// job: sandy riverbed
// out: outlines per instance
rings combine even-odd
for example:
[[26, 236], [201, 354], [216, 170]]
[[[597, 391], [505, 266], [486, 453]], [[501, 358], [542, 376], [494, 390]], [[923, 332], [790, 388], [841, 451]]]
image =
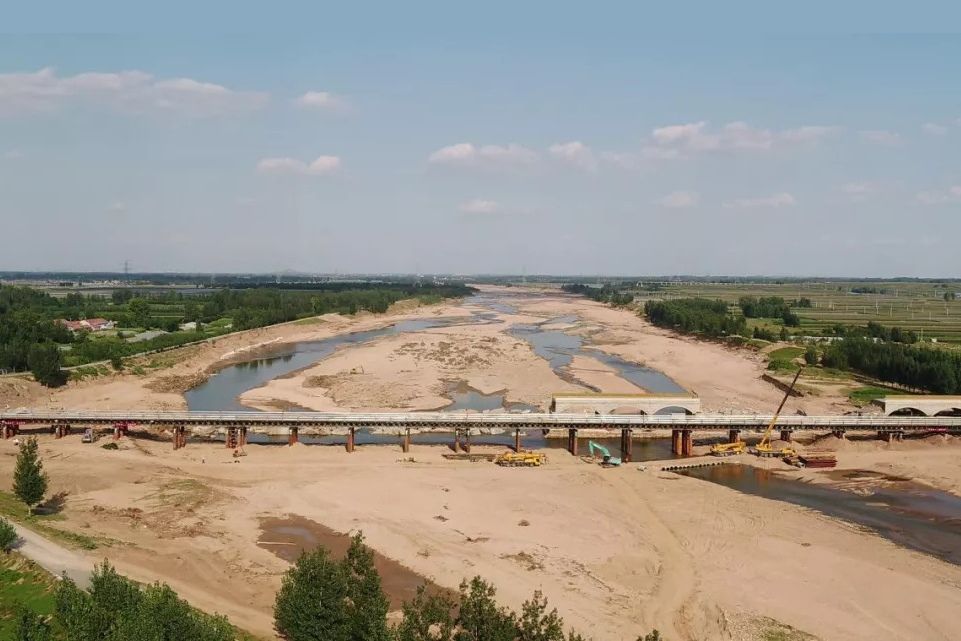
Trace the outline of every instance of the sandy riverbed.
[[[710, 483], [630, 466], [608, 471], [558, 451], [543, 469], [515, 469], [443, 460], [441, 447], [414, 447], [412, 463], [393, 446], [369, 446], [349, 455], [337, 447], [248, 446], [248, 455], [236, 462], [222, 446], [193, 444], [175, 453], [167, 443], [125, 439], [116, 453], [80, 443], [76, 437], [58, 440], [42, 436], [42, 451], [54, 491], [69, 491], [63, 526], [112, 540], [112, 544], [91, 554], [109, 559], [136, 579], [166, 581], [197, 605], [229, 615], [237, 624], [269, 637], [271, 603], [286, 563], [258, 546], [261, 516], [298, 515], [341, 531], [363, 530], [371, 546], [445, 587], [455, 588], [463, 577], [479, 574], [494, 582], [503, 602], [516, 607], [536, 589], [541, 589], [571, 624], [599, 639], [630, 640], [656, 626], [670, 639], [755, 639], [761, 617], [769, 617], [827, 639], [952, 639], [961, 634], [954, 612], [961, 606], [961, 569], [797, 507], [742, 494]], [[890, 453], [856, 446], [858, 467], [881, 463]], [[15, 446], [0, 441], [0, 478], [10, 478]], [[921, 476], [926, 458], [905, 458]]]
[[[339, 448], [251, 446], [237, 464], [221, 446], [193, 444], [176, 453], [164, 442], [125, 440], [119, 453], [42, 436], [43, 454], [53, 480], [52, 491], [69, 491], [65, 526], [115, 541], [98, 551], [137, 579], [167, 581], [198, 606], [229, 615], [237, 624], [270, 637], [270, 608], [285, 562], [258, 546], [260, 519], [293, 514], [344, 532], [361, 528], [375, 549], [452, 589], [466, 576], [481, 574], [497, 585], [501, 599], [514, 607], [541, 588], [571, 624], [599, 639], [632, 640], [656, 626], [670, 639], [755, 639], [766, 616], [827, 639], [953, 639], [961, 635], [953, 614], [961, 603], [961, 569], [804, 510], [669, 473], [600, 469], [558, 451], [544, 470], [509, 469], [443, 460], [441, 448], [414, 447], [412, 464], [394, 447], [365, 447], [349, 456]], [[461, 381], [482, 392], [501, 392], [507, 400], [545, 407], [552, 392], [591, 387], [614, 393], [637, 389], [597, 359], [579, 355], [560, 377], [523, 342], [506, 332], [510, 327], [568, 315], [563, 328], [586, 337], [592, 347], [660, 370], [701, 397], [705, 411], [771, 412], [782, 392], [761, 380], [763, 357], [677, 336], [653, 327], [631, 313], [571, 296], [510, 292], [515, 311], [498, 311], [482, 324], [464, 324], [393, 336], [346, 348], [314, 366], [244, 394], [244, 403], [266, 407], [285, 402], [320, 409], [421, 409], [442, 406], [449, 384]], [[223, 365], [284, 343], [321, 339], [345, 332], [380, 328], [402, 319], [472, 317], [472, 304], [456, 302], [420, 308], [401, 306], [385, 316], [328, 317], [240, 334], [164, 356], [163, 368], [143, 360], [144, 374], [118, 374], [49, 391], [21, 381], [0, 380], [0, 407], [184, 408], [183, 390]], [[838, 444], [841, 466], [886, 471], [959, 492], [958, 446]], [[840, 394], [790, 399], [786, 411], [835, 412], [851, 409]], [[11, 441], [0, 442], [0, 478], [9, 479], [14, 451]]]

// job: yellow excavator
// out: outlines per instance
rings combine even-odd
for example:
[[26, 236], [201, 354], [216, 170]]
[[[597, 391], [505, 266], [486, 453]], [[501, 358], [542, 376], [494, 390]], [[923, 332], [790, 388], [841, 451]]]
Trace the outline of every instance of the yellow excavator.
[[792, 447], [774, 448], [771, 444], [771, 437], [773, 430], [778, 418], [800, 375], [804, 368], [802, 366], [798, 370], [793, 379], [774, 415], [768, 425], [760, 441], [751, 452], [759, 457], [796, 456], [798, 452]]

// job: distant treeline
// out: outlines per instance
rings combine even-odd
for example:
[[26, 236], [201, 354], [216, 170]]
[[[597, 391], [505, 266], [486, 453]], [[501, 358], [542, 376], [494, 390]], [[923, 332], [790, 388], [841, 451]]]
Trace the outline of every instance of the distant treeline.
[[746, 318], [764, 318], [781, 319], [786, 326], [800, 326], [800, 320], [798, 316], [792, 312], [787, 302], [781, 297], [774, 296], [768, 297], [756, 297], [747, 296], [739, 298], [738, 305]]
[[562, 286], [562, 290], [568, 293], [582, 295], [596, 301], [616, 305], [626, 305], [633, 302], [634, 298], [633, 294], [621, 291], [621, 287], [616, 284], [606, 284], [600, 287], [596, 287], [578, 283], [566, 284]]
[[746, 323], [743, 317], [735, 317], [728, 313], [728, 306], [724, 301], [699, 298], [686, 298], [666, 301], [650, 301], [645, 304], [644, 315], [652, 323], [658, 326], [713, 338], [734, 335], [746, 335]]
[[[0, 286], [0, 371], [32, 371], [37, 379], [47, 385], [56, 386], [66, 381], [60, 367], [110, 360], [119, 368], [122, 358], [133, 354], [165, 349], [209, 338], [234, 330], [244, 330], [329, 313], [354, 314], [360, 311], [382, 313], [399, 300], [414, 298], [427, 302], [468, 295], [475, 290], [460, 284], [446, 285], [403, 283], [344, 283], [312, 283], [309, 288], [286, 289], [276, 286], [219, 290], [212, 293], [185, 296], [176, 292], [141, 294], [129, 289], [115, 290], [110, 298], [72, 293], [61, 299], [31, 288]], [[124, 335], [102, 335], [85, 332], [70, 333], [57, 319], [79, 320], [99, 317], [114, 321], [119, 328], [158, 329], [168, 332], [139, 342], [127, 342]], [[180, 325], [195, 321], [198, 328], [180, 331]], [[65, 353], [58, 345], [70, 345]]]
[[939, 394], [961, 394], [961, 354], [939, 349], [922, 348], [896, 343], [877, 342], [868, 338], [850, 337], [833, 343], [826, 348], [822, 357], [822, 364], [827, 367], [856, 371], [883, 381], [900, 384], [911, 388]]

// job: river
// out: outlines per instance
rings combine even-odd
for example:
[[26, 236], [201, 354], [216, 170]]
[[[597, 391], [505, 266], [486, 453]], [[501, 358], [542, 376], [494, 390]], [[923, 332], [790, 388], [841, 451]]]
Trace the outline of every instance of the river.
[[722, 485], [747, 494], [783, 501], [815, 510], [823, 514], [856, 524], [900, 545], [934, 556], [954, 564], [961, 565], [961, 497], [902, 479], [897, 479], [866, 471], [839, 470], [826, 473], [836, 480], [856, 478], [864, 479], [863, 492], [848, 491], [825, 485], [802, 482], [784, 477], [771, 470], [736, 464], [687, 469], [680, 474]]

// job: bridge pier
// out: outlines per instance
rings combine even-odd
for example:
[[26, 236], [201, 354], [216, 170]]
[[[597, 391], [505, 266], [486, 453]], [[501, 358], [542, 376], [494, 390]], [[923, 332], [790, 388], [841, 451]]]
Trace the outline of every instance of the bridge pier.
[[70, 430], [70, 426], [67, 424], [57, 424], [54, 429], [55, 433], [55, 438], [60, 439], [69, 434]]
[[521, 452], [521, 434], [519, 429], [515, 429], [514, 448], [514, 452]]
[[239, 447], [244, 448], [247, 444], [247, 431], [248, 431], [246, 426], [240, 426], [238, 437]]
[[842, 429], [833, 429], [832, 432], [833, 436], [839, 439], [844, 439], [845, 437], [846, 430]]
[[0, 424], [0, 431], [2, 431], [2, 435], [3, 439], [13, 438], [18, 435], [19, 431], [19, 423], [15, 421], [6, 421]]
[[411, 440], [410, 428], [406, 428], [404, 435], [402, 437], [402, 451], [407, 454], [410, 450]]
[[296, 426], [292, 426], [289, 428], [288, 441], [288, 445], [293, 446], [299, 442], [299, 428]]
[[791, 442], [792, 438], [792, 430], [781, 430], [780, 440], [786, 442]]
[[238, 447], [238, 443], [237, 428], [233, 427], [229, 427], [226, 432], [225, 443], [225, 447], [228, 449], [234, 449]]
[[682, 443], [681, 430], [673, 429], [672, 432], [672, 446], [671, 450], [672, 454], [677, 455], [681, 455], [682, 451]]
[[453, 434], [453, 438], [452, 449], [454, 453], [458, 453], [460, 449], [460, 429], [455, 428]]
[[114, 423], [114, 429], [113, 440], [119, 440], [123, 436], [127, 436], [129, 425], [130, 424], [122, 422], [120, 423]]
[[632, 429], [628, 428], [623, 428], [621, 431], [621, 446], [622, 460], [625, 464], [631, 462], [632, 452], [632, 446], [633, 438]]
[[693, 452], [693, 435], [692, 430], [687, 430], [682, 430], [682, 456], [692, 456]]
[[352, 425], [348, 430], [346, 448], [346, 452], [350, 453], [354, 452], [355, 446], [355, 429]]
[[471, 429], [467, 427], [464, 431], [465, 437], [463, 448], [466, 454], [470, 454], [471, 450]]
[[568, 431], [568, 450], [573, 457], [578, 455], [577, 428], [570, 428]]
[[173, 433], [173, 449], [176, 450], [180, 449], [186, 446], [186, 431], [184, 426], [175, 426]]
[[731, 444], [738, 443], [740, 440], [740, 430], [736, 429], [730, 429], [728, 432], [728, 443]]

